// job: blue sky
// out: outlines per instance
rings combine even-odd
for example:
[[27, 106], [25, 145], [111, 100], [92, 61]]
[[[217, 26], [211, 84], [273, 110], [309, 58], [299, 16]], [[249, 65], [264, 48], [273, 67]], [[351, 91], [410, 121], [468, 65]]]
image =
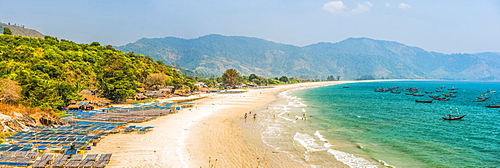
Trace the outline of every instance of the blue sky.
[[194, 38], [210, 34], [217, 34], [255, 37], [276, 42], [301, 46], [322, 42], [338, 42], [350, 37], [365, 37], [382, 40], [396, 41], [407, 45], [420, 47], [426, 50], [447, 53], [472, 53], [489, 51], [500, 52], [500, 1], [492, 0], [477, 0], [473, 1], [457, 0], [367, 0], [347, 0], [339, 1], [317, 0], [156, 0], [0, 0], [0, 22], [20, 24], [48, 35], [81, 43], [99, 42], [104, 45], [110, 44], [116, 46], [134, 42], [142, 37], [159, 38], [169, 36], [184, 38]]

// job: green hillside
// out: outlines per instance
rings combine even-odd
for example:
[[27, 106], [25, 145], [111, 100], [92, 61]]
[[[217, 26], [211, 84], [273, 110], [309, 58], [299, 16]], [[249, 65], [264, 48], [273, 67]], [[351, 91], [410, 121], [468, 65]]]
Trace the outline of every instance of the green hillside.
[[37, 38], [18, 36], [0, 35], [0, 79], [8, 79], [15, 82], [22, 88], [20, 103], [34, 107], [42, 107], [55, 108], [67, 105], [70, 99], [78, 99], [78, 93], [83, 89], [99, 90], [100, 95], [116, 102], [121, 102], [136, 93], [136, 88], [148, 86], [146, 78], [152, 74], [164, 74], [168, 77], [165, 84], [188, 89], [192, 86], [193, 81], [187, 79], [175, 70], [159, 62], [155, 62], [151, 57], [130, 53], [125, 53], [108, 46], [102, 46], [96, 42], [89, 44], [79, 44], [66, 40], [59, 40], [53, 37]]
[[154, 58], [178, 65], [180, 67], [207, 74], [219, 74], [227, 69], [234, 68], [246, 75], [254, 73], [267, 77], [286, 76], [293, 76], [301, 78], [318, 78], [325, 79], [330, 75], [339, 76], [343, 79], [355, 79], [365, 75], [372, 75], [378, 78], [387, 78], [398, 79], [402, 78], [423, 79], [484, 80], [500, 80], [500, 65], [494, 63], [500, 61], [500, 55], [496, 53], [490, 53], [486, 56], [478, 54], [445, 54], [433, 52], [429, 52], [417, 47], [412, 47], [396, 42], [376, 40], [367, 38], [350, 38], [337, 43], [319, 43], [301, 47], [277, 43], [256, 38], [236, 36], [208, 35], [193, 39], [185, 39], [170, 37], [149, 39], [144, 38], [132, 43], [115, 48], [123, 51], [149, 55]]

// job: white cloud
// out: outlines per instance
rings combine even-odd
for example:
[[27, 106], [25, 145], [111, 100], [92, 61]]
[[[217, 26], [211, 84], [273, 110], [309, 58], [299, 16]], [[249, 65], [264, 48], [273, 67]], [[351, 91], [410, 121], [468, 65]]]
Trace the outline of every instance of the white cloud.
[[391, 6], [390, 3], [386, 2], [385, 5], [386, 7], [390, 7]]
[[403, 9], [411, 8], [412, 7], [408, 4], [404, 3], [400, 3], [398, 7], [398, 8]]
[[343, 1], [332, 1], [325, 3], [322, 8], [324, 10], [330, 13], [334, 14], [338, 13], [349, 14], [360, 13], [370, 11], [370, 10], [373, 6], [373, 4], [367, 1], [367, 2], [362, 3], [358, 3], [356, 7], [352, 9], [349, 9], [346, 5], [345, 6]]
[[337, 13], [346, 9], [347, 9], [347, 8], [342, 1], [332, 1], [328, 2], [324, 4], [322, 9], [331, 13]]
[[356, 8], [352, 9], [352, 12], [356, 13], [360, 13], [370, 11], [371, 7], [373, 7], [373, 4], [369, 2], [365, 2], [361, 4], [359, 3], [358, 3]]

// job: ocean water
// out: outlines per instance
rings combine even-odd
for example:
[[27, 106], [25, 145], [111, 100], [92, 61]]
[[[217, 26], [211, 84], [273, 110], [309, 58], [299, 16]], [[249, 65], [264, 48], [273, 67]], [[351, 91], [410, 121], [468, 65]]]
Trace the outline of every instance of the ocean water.
[[[496, 82], [417, 81], [389, 81], [385, 82], [371, 82], [346, 84], [304, 89], [293, 90], [280, 93], [278, 100], [273, 103], [265, 110], [261, 112], [265, 117], [263, 124], [263, 141], [278, 151], [289, 153], [296, 160], [315, 167], [331, 167], [339, 164], [337, 160], [350, 167], [500, 167], [500, 108], [486, 108], [485, 106], [493, 104], [500, 104], [500, 83]], [[431, 103], [416, 103], [415, 100], [433, 100], [428, 95], [442, 95], [454, 91], [455, 97], [449, 97], [449, 101], [441, 101], [435, 100]], [[445, 120], [441, 118], [450, 113], [459, 113], [466, 116], [460, 120]], [[390, 88], [398, 86], [402, 93], [380, 92], [374, 92], [375, 88]], [[406, 95], [410, 92], [403, 88], [419, 88], [417, 93], [425, 96]], [[490, 98], [482, 102], [476, 100], [481, 96]], [[498, 89], [499, 93], [485, 93], [490, 90], [494, 91]], [[457, 90], [447, 90], [455, 87]]]

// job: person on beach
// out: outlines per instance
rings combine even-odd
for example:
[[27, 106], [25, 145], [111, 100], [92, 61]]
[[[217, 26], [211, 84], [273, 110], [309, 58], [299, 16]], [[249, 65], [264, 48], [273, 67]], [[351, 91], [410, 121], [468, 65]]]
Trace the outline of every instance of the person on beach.
[[247, 113], [245, 113], [244, 118], [247, 119]]
[[257, 114], [255, 114], [254, 113], [253, 118], [256, 119]]
[[273, 118], [276, 119], [276, 114], [274, 114]]

